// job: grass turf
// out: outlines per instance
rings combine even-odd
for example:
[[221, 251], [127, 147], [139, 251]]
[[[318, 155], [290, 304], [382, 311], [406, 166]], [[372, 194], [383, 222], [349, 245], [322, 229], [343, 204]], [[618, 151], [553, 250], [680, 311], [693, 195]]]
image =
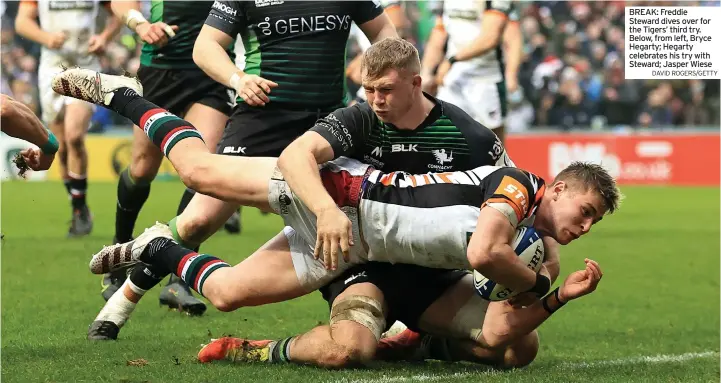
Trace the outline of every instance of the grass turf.
[[[541, 349], [536, 361], [527, 369], [493, 374], [473, 365], [431, 362], [422, 364], [383, 364], [364, 370], [326, 371], [310, 367], [224, 364], [202, 365], [194, 360], [200, 345], [211, 337], [229, 334], [251, 338], [279, 338], [302, 332], [327, 319], [327, 307], [318, 292], [294, 301], [222, 313], [211, 307], [202, 318], [192, 318], [158, 307], [158, 288], [148, 293], [115, 342], [93, 343], [85, 339], [87, 327], [101, 307], [100, 277], [90, 274], [87, 267], [89, 256], [113, 239], [116, 184], [100, 183], [89, 185], [89, 204], [95, 216], [95, 229], [88, 238], [65, 239], [70, 206], [61, 183], [2, 183], [2, 322], [2, 382], [221, 382], [225, 381], [386, 382], [426, 381], [571, 382], [718, 382], [719, 372], [719, 188], [622, 188], [627, 197], [621, 210], [595, 227], [589, 236], [562, 249], [562, 276], [583, 266], [583, 256], [598, 260], [605, 275], [596, 293], [566, 306], [540, 329]], [[240, 237], [220, 232], [201, 249], [236, 264], [280, 230], [281, 222], [276, 216], [261, 216], [255, 209], [245, 209], [243, 215], [244, 231]], [[136, 228], [136, 233], [156, 221], [172, 218], [183, 188], [178, 182], [156, 182]], [[146, 360], [145, 366], [130, 366], [127, 361]], [[639, 356], [668, 355], [643, 361]]]

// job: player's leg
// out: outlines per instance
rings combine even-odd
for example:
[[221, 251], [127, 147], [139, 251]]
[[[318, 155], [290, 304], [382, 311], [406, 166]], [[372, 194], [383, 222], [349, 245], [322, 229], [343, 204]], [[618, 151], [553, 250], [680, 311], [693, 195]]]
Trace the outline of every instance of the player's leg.
[[239, 204], [226, 202], [203, 194], [196, 193], [182, 213], [169, 222], [175, 240], [187, 247], [195, 249], [199, 247], [203, 242], [209, 238], [221, 228], [230, 216], [236, 212]]
[[215, 340], [202, 348], [198, 355], [199, 360], [204, 363], [220, 360], [228, 360], [240, 362], [260, 361], [264, 362], [308, 364], [328, 368], [344, 368], [364, 365], [373, 359], [380, 335], [385, 327], [386, 320], [382, 293], [379, 288], [370, 283], [361, 283], [352, 285], [331, 299], [332, 303], [330, 324], [316, 327], [306, 333], [296, 336], [273, 341], [265, 340], [246, 340], [228, 337]]
[[335, 298], [332, 305], [329, 325], [317, 327], [310, 332], [296, 337], [290, 345], [288, 357], [292, 362], [318, 365], [322, 367], [341, 368], [364, 365], [373, 359], [381, 333], [385, 330], [386, 322], [384, 296], [380, 289], [371, 283], [352, 284]]
[[[234, 267], [214, 256], [198, 253], [179, 245], [172, 240], [172, 234], [166, 225], [157, 224], [127, 244], [110, 246], [94, 256], [90, 268], [96, 272], [110, 271], [100, 267], [104, 267], [140, 261], [146, 264], [136, 267], [123, 288], [113, 295], [91, 326], [89, 333], [91, 339], [116, 339], [120, 328], [129, 317], [140, 298], [167, 273], [175, 274], [194, 290], [205, 297], [220, 311], [231, 311], [244, 306], [254, 306], [283, 301], [307, 294], [338, 274], [325, 270], [321, 263], [313, 259], [311, 247], [291, 229], [287, 229], [273, 238], [252, 255]], [[147, 266], [151, 271], [146, 273], [143, 266]]]
[[[133, 135], [131, 161], [127, 168], [122, 171], [118, 180], [114, 243], [123, 243], [132, 240], [135, 224], [140, 211], [150, 195], [151, 184], [156, 176], [163, 159], [163, 154], [153, 143], [139, 126], [135, 125], [133, 129]], [[170, 111], [177, 111], [177, 90], [181, 85], [176, 83], [168, 70], [161, 70], [141, 65], [138, 70], [137, 76], [143, 88], [144, 96], [148, 101], [161, 105]]]
[[154, 144], [160, 148], [173, 165], [185, 185], [199, 192], [221, 199], [265, 210], [269, 209], [267, 197], [267, 181], [275, 166], [276, 158], [253, 158], [220, 156], [211, 154], [194, 126], [139, 96], [142, 88], [136, 80], [121, 76], [106, 75], [90, 70], [76, 68], [67, 70], [56, 76], [53, 81], [53, 89], [61, 94], [92, 102], [109, 108], [126, 117], [143, 129]]
[[[123, 287], [113, 294], [90, 327], [88, 335], [89, 339], [103, 340], [116, 339], [120, 328], [131, 314], [136, 304], [148, 290], [157, 285], [170, 271], [164, 264], [155, 265], [141, 265], [134, 267]], [[221, 217], [215, 221], [221, 226], [224, 221], [235, 209], [237, 205], [225, 202], [200, 194], [195, 197], [186, 211], [189, 214], [196, 214], [201, 217]], [[255, 180], [246, 179], [249, 184], [254, 184], [260, 188], [252, 193], [262, 190], [265, 195], [265, 204], [257, 203], [253, 205], [264, 210], [270, 210], [268, 199], [268, 187], [270, 176], [276, 167], [274, 159], [265, 158], [255, 160], [253, 169]], [[200, 314], [205, 311], [205, 304], [198, 305], [185, 298], [185, 306], [180, 308]], [[133, 244], [147, 239], [143, 239], [144, 233], [134, 241], [125, 244], [110, 246], [114, 250], [118, 250], [117, 255], [121, 256], [120, 249], [124, 248], [127, 253], [131, 251]], [[159, 232], [166, 232], [168, 238], [178, 237], [174, 218], [168, 226], [163, 225]], [[194, 287], [177, 272], [176, 274], [188, 287]], [[211, 200], [211, 204], [204, 203], [205, 199]], [[148, 242], [141, 244], [142, 248], [146, 247]], [[113, 272], [113, 270], [103, 270], [99, 272]], [[276, 282], [268, 281], [269, 285]]]
[[[228, 116], [231, 112], [228, 96], [221, 100], [221, 96], [225, 93], [224, 88], [220, 90], [216, 89], [210, 90], [215, 97], [207, 97], [196, 103], [192, 104], [185, 115], [185, 119], [198, 128], [202, 135], [210, 151], [215, 152], [228, 122]], [[203, 226], [208, 225], [208, 230], [212, 234], [217, 230], [216, 223], [223, 218], [222, 222], [227, 222], [225, 211], [226, 203], [211, 197], [198, 195], [191, 189], [186, 189], [178, 207], [178, 216], [184, 215], [184, 219], [179, 220], [187, 223], [187, 218], [193, 216], [198, 218], [202, 217], [211, 222], [197, 223]], [[193, 210], [185, 214], [186, 208], [197, 198], [209, 200], [193, 204]], [[203, 212], [198, 206], [204, 206], [211, 210]], [[193, 248], [203, 241], [198, 241]], [[189, 240], [185, 243], [194, 242]]]
[[[133, 240], [133, 232], [137, 218], [142, 207], [149, 197], [152, 181], [156, 176], [163, 158], [162, 153], [149, 140], [142, 130], [134, 128], [131, 153], [131, 163], [120, 174], [117, 187], [117, 197], [115, 221], [115, 233], [113, 239], [114, 244], [127, 242]], [[123, 284], [127, 276], [125, 270], [119, 270], [113, 273], [109, 273], [103, 276], [101, 295], [107, 301]]]
[[87, 177], [88, 159], [85, 144], [85, 139], [93, 111], [93, 105], [76, 100], [67, 99], [64, 116], [65, 142], [67, 146], [68, 168], [68, 174], [70, 182], [73, 212], [73, 219], [68, 236], [81, 236], [89, 234], [92, 230], [93, 222], [86, 200], [88, 182]]
[[53, 74], [60, 70], [45, 64], [41, 56], [40, 64], [38, 70], [39, 97], [42, 111], [41, 118], [58, 140], [59, 147], [56, 156], [60, 175], [63, 181], [69, 201], [72, 198], [67, 166], [67, 146], [65, 142], [64, 115], [65, 110], [63, 97], [52, 90], [51, 85]]
[[[251, 157], [276, 157], [296, 138], [301, 135], [314, 124], [317, 119], [318, 113], [301, 112], [273, 109], [250, 107], [244, 104], [239, 104], [233, 112], [218, 144], [216, 152], [225, 156], [246, 158]], [[198, 194], [193, 199], [186, 210], [170, 223], [175, 226], [176, 241], [187, 245], [191, 248], [198, 246], [222, 227], [238, 208], [238, 204], [227, 205], [208, 195]]]
[[[175, 79], [182, 78], [185, 83], [192, 83], [196, 85], [191, 89], [183, 88], [177, 89], [183, 100], [193, 100], [189, 104], [183, 107], [183, 117], [199, 129], [209, 150], [215, 152], [233, 109], [235, 95], [234, 92], [210, 78], [204, 73], [200, 71], [175, 71]], [[182, 213], [195, 194], [194, 190], [186, 188], [181, 198], [177, 211], [178, 216]]]
[[58, 142], [58, 150], [56, 153], [58, 168], [59, 173], [62, 180], [69, 200], [73, 197], [71, 195], [70, 180], [67, 168], [67, 146], [65, 143], [65, 137], [64, 126], [62, 120], [55, 120], [47, 123], [48, 129], [55, 135]]
[[[227, 94], [223, 91], [221, 94], [225, 95], [225, 100], [221, 100], [216, 97], [205, 97], [198, 102], [190, 105], [185, 115], [185, 119], [198, 128], [202, 135], [209, 150], [214, 151], [217, 146], [230, 113]], [[163, 288], [159, 296], [160, 304], [195, 316], [204, 314], [206, 308], [205, 303], [193, 296], [191, 289], [177, 276], [171, 275], [167, 284]], [[219, 205], [221, 213], [216, 215], [213, 206], [204, 211], [204, 216], [216, 217], [223, 222], [227, 221], [222, 211], [226, 205], [234, 205], [207, 196]], [[188, 204], [196, 193], [192, 189], [186, 188], [178, 206], [178, 214], [186, 209]], [[206, 90], [200, 89], [204, 94]], [[199, 250], [193, 246], [195, 251]], [[234, 210], [229, 214], [233, 215]]]
[[131, 153], [131, 163], [121, 172], [118, 183], [114, 243], [122, 243], [132, 240], [134, 227], [141, 209], [149, 196], [152, 182], [156, 176], [163, 159], [163, 155], [158, 149], [148, 138], [143, 131], [135, 126], [133, 132], [133, 137]]

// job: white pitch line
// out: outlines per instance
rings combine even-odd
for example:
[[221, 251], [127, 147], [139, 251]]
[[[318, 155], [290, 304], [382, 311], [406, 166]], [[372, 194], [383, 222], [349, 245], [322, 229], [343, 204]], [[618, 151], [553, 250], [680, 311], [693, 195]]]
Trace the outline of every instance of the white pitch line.
[[697, 359], [710, 358], [715, 356], [719, 357], [719, 352], [715, 351], [704, 351], [706, 352], [689, 353], [673, 355], [640, 356], [638, 357], [624, 358], [612, 360], [602, 360], [591, 362], [564, 363], [561, 367], [570, 368], [584, 368], [604, 366], [623, 365], [641, 364], [645, 363], [650, 364], [677, 363]]
[[[719, 351], [707, 351], [701, 352], [667, 355], [642, 356], [609, 360], [602, 360], [587, 362], [570, 362], [562, 363], [559, 367], [562, 369], [577, 369], [608, 366], [630, 365], [641, 364], [653, 364], [676, 363], [685, 362], [691, 360], [719, 357]], [[397, 383], [404, 382], [447, 381], [458, 380], [473, 377], [489, 377], [502, 374], [505, 372], [493, 370], [486, 371], [462, 372], [443, 374], [421, 374], [409, 376], [385, 376], [380, 378], [366, 379], [350, 379], [346, 378], [335, 381], [341, 383]]]

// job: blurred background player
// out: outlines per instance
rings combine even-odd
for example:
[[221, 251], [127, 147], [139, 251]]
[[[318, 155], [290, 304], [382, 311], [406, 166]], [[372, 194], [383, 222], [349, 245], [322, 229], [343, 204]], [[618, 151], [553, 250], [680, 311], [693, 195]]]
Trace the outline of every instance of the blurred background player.
[[[237, 92], [237, 103], [217, 147], [218, 154], [242, 156], [278, 156], [288, 144], [314, 126], [316, 121], [344, 104], [345, 91], [344, 74], [346, 45], [351, 24], [355, 21], [371, 41], [398, 35], [380, 6], [369, 0], [350, 2], [320, 2], [304, 3], [301, 11], [297, 3], [268, 4], [239, 1], [215, 1], [194, 45], [193, 60], [207, 75]], [[169, 223], [175, 233], [196, 248], [219, 229], [240, 207], [236, 204], [229, 203], [198, 193], [191, 200], [186, 209]], [[106, 318], [131, 315], [124, 312], [127, 301], [137, 302], [143, 294], [165, 276], [149, 268], [139, 267], [129, 276], [137, 288], [124, 287], [122, 296], [109, 300], [89, 329], [89, 337], [95, 339], [108, 339], [107, 328], [101, 327]], [[245, 50], [244, 70], [239, 69], [227, 47], [232, 46], [234, 37], [240, 34]]]
[[[476, 120], [496, 133], [505, 142], [504, 121], [507, 111], [506, 71], [502, 49], [505, 29], [509, 18], [519, 19], [511, 1], [444, 0], [442, 15], [438, 19], [438, 24], [431, 35], [424, 54], [423, 67], [423, 77], [430, 81], [437, 66], [436, 85], [438, 89], [437, 97], [457, 105], [468, 113]], [[510, 82], [514, 90], [518, 90], [518, 71], [522, 51], [522, 37], [516, 24], [506, 37], [512, 72]], [[447, 48], [444, 61], [442, 51]], [[433, 87], [428, 87], [428, 91], [434, 91]]]
[[[351, 24], [354, 20], [372, 41], [397, 34], [380, 7], [371, 1], [310, 3], [296, 17], [304, 19], [297, 28], [294, 21], [281, 15], [282, 11], [296, 9], [294, 3], [267, 5], [233, 1], [227, 2], [216, 2], [196, 42], [194, 56], [197, 64], [210, 76], [233, 87], [238, 95], [237, 103], [217, 150], [218, 154], [254, 156], [278, 156], [287, 145], [314, 125], [316, 121], [344, 104], [344, 81], [345, 49]], [[209, 238], [238, 207], [209, 197], [198, 195], [193, 198], [186, 211], [171, 223], [175, 230], [182, 232], [181, 236], [197, 244]], [[219, 48], [227, 43], [239, 32], [243, 41], [246, 57], [244, 70], [240, 70]], [[292, 52], [293, 61], [302, 56], [309, 63], [296, 67], [288, 64]], [[315, 27], [311, 20], [326, 20]]]
[[67, 191], [71, 198], [72, 214], [71, 225], [68, 232], [69, 237], [85, 236], [92, 231], [93, 221], [86, 199], [88, 181], [87, 176], [88, 159], [85, 144], [85, 138], [94, 108], [91, 104], [61, 96], [52, 91], [50, 84], [54, 75], [61, 71], [63, 66], [68, 67], [77, 66], [101, 70], [97, 55], [103, 53], [107, 43], [119, 30], [122, 24], [109, 10], [104, 30], [100, 34], [96, 34], [96, 20], [100, 12], [101, 4], [109, 8], [109, 2], [91, 1], [21, 1], [15, 21], [15, 27], [18, 34], [42, 45], [38, 74], [38, 81], [43, 120], [55, 134], [59, 141], [58, 160]]
[[[140, 66], [137, 74], [143, 86], [144, 95], [147, 99], [177, 115], [184, 117], [200, 130], [210, 150], [215, 150], [234, 103], [232, 91], [206, 75], [194, 62], [192, 57], [193, 45], [212, 6], [211, 2], [154, 1], [151, 6], [149, 21], [143, 18], [138, 1], [112, 1], [112, 9], [144, 42], [140, 59]], [[134, 130], [131, 164], [121, 172], [118, 183], [114, 243], [122, 243], [132, 240], [134, 226], [141, 209], [149, 196], [151, 183], [157, 174], [163, 159], [162, 154], [139, 128]], [[193, 315], [202, 315], [207, 307], [203, 302], [194, 297], [185, 284], [172, 276], [160, 295], [160, 303]], [[125, 280], [126, 275], [123, 271], [104, 277], [102, 295], [105, 300], [109, 299]], [[181, 213], [194, 193], [186, 188], [176, 213]], [[229, 57], [234, 58], [232, 43], [225, 47]]]

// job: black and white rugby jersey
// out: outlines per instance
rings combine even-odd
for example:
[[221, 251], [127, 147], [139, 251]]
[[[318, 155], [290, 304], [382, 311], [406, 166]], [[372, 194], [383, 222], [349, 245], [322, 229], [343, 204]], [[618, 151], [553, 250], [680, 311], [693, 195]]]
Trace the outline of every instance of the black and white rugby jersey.
[[377, 170], [372, 171], [366, 181], [359, 205], [361, 231], [369, 249], [368, 260], [398, 263], [408, 263], [437, 268], [471, 268], [466, 256], [468, 240], [475, 230], [480, 210], [487, 207], [495, 208], [506, 216], [513, 227], [532, 224], [538, 207], [545, 191], [545, 184], [543, 179], [531, 173], [512, 167], [483, 166], [471, 170], [441, 173], [413, 174], [402, 172], [383, 173]]

